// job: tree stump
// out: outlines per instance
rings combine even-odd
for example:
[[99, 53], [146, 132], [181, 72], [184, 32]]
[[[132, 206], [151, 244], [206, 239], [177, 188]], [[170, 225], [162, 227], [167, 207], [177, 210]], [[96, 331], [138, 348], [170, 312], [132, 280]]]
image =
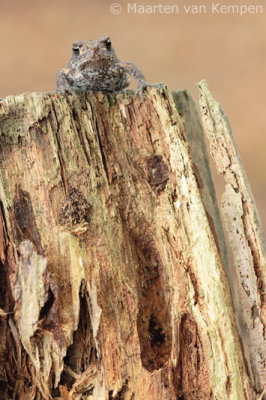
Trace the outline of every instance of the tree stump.
[[[0, 337], [0, 384], [3, 399], [32, 399], [159, 400], [256, 399], [256, 391], [246, 366], [236, 323], [235, 312], [225, 268], [230, 272], [224, 236], [208, 165], [204, 140], [200, 133], [190, 151], [187, 137], [201, 127], [191, 99], [185, 91], [172, 94], [163, 84], [148, 88], [143, 103], [129, 91], [115, 95], [99, 93], [29, 93], [0, 100], [1, 173], [0, 178], [1, 213], [0, 224], [1, 292]], [[197, 146], [201, 149], [197, 159]]]

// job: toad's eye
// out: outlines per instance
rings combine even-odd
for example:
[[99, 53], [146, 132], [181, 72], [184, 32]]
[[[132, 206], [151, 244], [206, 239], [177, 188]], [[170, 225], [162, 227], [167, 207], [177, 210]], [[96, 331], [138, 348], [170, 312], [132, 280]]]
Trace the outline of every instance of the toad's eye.
[[78, 55], [80, 50], [79, 46], [78, 46], [74, 44], [72, 49], [74, 54]]
[[105, 43], [106, 45], [106, 47], [109, 51], [111, 48], [112, 44], [110, 39], [108, 39], [110, 38], [106, 39]]

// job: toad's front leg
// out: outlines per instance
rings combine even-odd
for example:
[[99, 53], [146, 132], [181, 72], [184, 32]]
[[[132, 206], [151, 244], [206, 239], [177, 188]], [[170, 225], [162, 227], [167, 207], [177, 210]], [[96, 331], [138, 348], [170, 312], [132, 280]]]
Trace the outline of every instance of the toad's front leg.
[[80, 80], [81, 82], [83, 81], [83, 77], [82, 73], [79, 69], [75, 68], [74, 69], [64, 68], [65, 69], [61, 69], [57, 72], [56, 79], [56, 83], [57, 89], [61, 91], [77, 89], [79, 88], [79, 84]]
[[150, 86], [147, 82], [142, 72], [132, 63], [127, 63], [118, 62], [119, 66], [121, 67], [130, 75], [136, 80], [137, 84], [136, 94], [139, 94], [142, 100], [143, 100], [143, 92], [147, 86]]

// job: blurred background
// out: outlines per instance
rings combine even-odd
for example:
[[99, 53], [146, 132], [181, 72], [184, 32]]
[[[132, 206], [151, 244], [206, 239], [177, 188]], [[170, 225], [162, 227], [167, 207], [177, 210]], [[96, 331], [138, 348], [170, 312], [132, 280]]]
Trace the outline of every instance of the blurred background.
[[[265, 231], [266, 231], [266, 156], [265, 152], [266, 144], [266, 5], [262, 13], [240, 15], [231, 13], [211, 13], [212, 0], [140, 0], [134, 1], [118, 0], [0, 0], [0, 36], [1, 52], [0, 75], [0, 97], [31, 91], [55, 91], [55, 76], [58, 69], [64, 67], [71, 56], [71, 47], [74, 40], [81, 39], [85, 40], [96, 39], [104, 35], [110, 36], [118, 57], [123, 61], [134, 62], [142, 71], [150, 83], [166, 82], [171, 89], [188, 89], [198, 103], [198, 94], [195, 83], [205, 77], [214, 96], [223, 106], [229, 118], [238, 147], [253, 193]], [[148, 14], [128, 13], [128, 3], [140, 5], [179, 5], [179, 12], [174, 14], [156, 13]], [[220, 5], [262, 5], [264, 0], [220, 0]], [[206, 5], [207, 13], [190, 13], [186, 14], [183, 6], [194, 5]], [[222, 180], [218, 179], [218, 193], [222, 190]], [[111, 7], [112, 3], [119, 3], [120, 7]]]

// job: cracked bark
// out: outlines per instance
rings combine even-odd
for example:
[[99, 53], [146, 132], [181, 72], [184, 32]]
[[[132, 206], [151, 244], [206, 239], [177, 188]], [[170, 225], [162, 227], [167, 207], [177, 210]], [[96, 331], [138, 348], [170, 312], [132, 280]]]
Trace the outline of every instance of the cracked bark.
[[227, 259], [207, 160], [194, 166], [185, 134], [190, 129], [177, 112], [172, 95], [165, 86], [149, 87], [143, 104], [129, 92], [114, 96], [94, 93], [74, 95], [31, 93], [4, 99], [0, 102], [1, 165], [0, 188], [2, 217], [0, 227], [1, 283], [0, 381], [3, 398], [56, 399], [157, 400], [162, 399], [256, 399], [245, 366], [227, 279], [222, 262]]

